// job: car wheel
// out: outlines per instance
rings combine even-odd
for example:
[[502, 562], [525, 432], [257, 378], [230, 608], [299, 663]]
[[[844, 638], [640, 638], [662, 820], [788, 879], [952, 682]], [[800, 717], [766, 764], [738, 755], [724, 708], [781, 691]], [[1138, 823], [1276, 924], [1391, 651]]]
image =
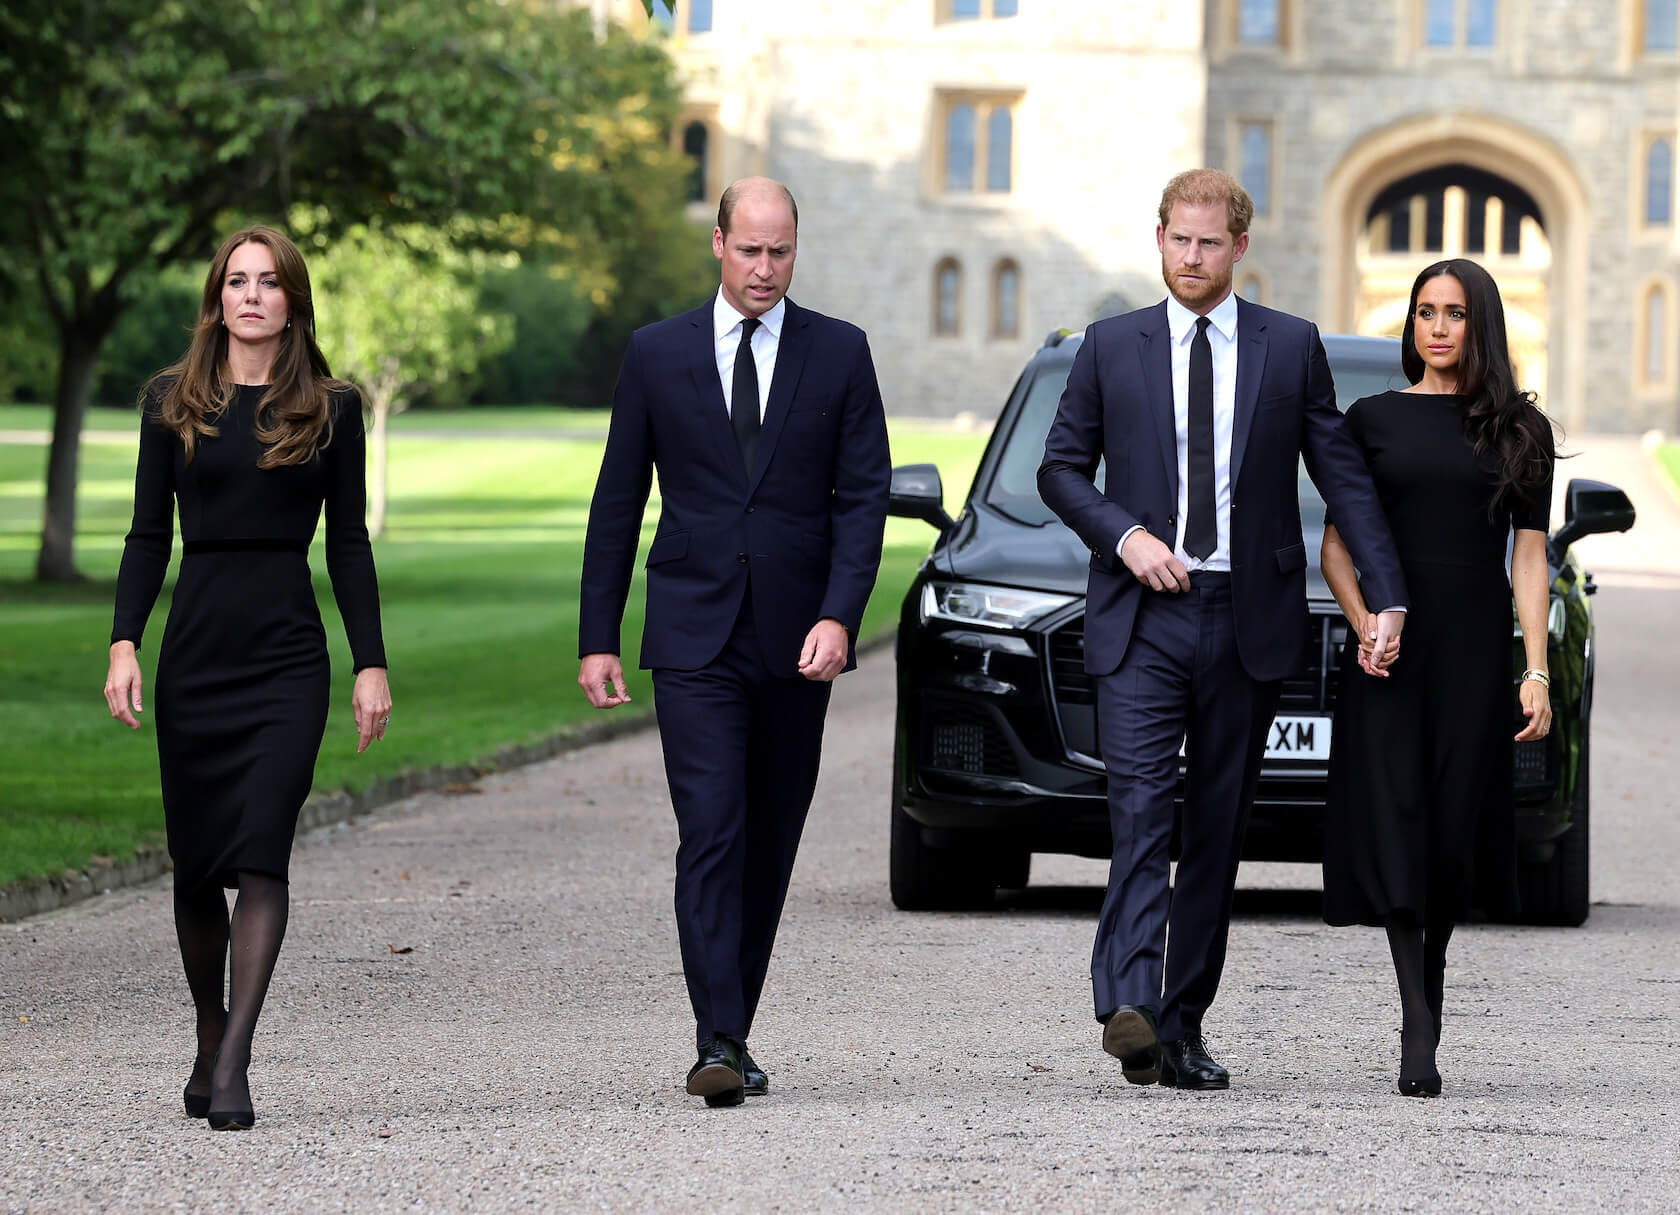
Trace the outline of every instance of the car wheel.
[[895, 906], [903, 910], [972, 910], [992, 905], [997, 887], [995, 862], [978, 850], [958, 847], [939, 847], [926, 843], [919, 826], [904, 810], [899, 784], [900, 768], [895, 746], [893, 791], [891, 809], [889, 853], [890, 895]]
[[1519, 867], [1519, 887], [1523, 920], [1529, 923], [1554, 926], [1579, 926], [1588, 918], [1590, 901], [1589, 883], [1590, 831], [1589, 735], [1583, 725], [1577, 778], [1570, 827], [1556, 840], [1552, 856], [1543, 862], [1522, 862]]

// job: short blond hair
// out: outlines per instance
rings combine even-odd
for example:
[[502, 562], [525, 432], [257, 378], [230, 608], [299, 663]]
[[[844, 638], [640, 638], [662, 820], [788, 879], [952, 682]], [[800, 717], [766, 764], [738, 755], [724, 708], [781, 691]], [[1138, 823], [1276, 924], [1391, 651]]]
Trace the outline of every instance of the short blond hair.
[[1163, 228], [1168, 224], [1173, 205], [1181, 203], [1192, 206], [1224, 204], [1228, 212], [1228, 228], [1233, 238], [1240, 237], [1247, 232], [1254, 214], [1253, 200], [1244, 187], [1234, 178], [1219, 170], [1202, 168], [1182, 172], [1172, 178], [1162, 192], [1158, 218]]

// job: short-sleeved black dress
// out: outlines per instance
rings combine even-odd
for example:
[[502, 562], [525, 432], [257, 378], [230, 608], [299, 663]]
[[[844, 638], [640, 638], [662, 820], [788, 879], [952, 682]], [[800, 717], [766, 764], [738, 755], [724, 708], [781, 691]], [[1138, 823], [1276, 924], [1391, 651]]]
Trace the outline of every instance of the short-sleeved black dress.
[[1476, 456], [1463, 428], [1464, 397], [1392, 391], [1353, 403], [1345, 424], [1366, 458], [1403, 566], [1409, 598], [1399, 657], [1387, 679], [1369, 677], [1357, 665], [1357, 638], [1351, 636], [1344, 652], [1332, 736], [1324, 861], [1325, 918], [1329, 923], [1381, 925], [1396, 912], [1424, 922], [1458, 921], [1472, 904], [1493, 915], [1514, 909], [1516, 901], [1512, 790], [1512, 738], [1522, 721], [1512, 670], [1512, 595], [1505, 559], [1511, 528], [1547, 529], [1552, 479], [1533, 500], [1489, 518], [1496, 478]]
[[139, 644], [169, 563], [177, 507], [184, 552], [158, 658], [153, 695], [168, 846], [180, 887], [235, 886], [241, 870], [286, 878], [298, 814], [310, 788], [328, 713], [332, 673], [306, 555], [325, 504], [327, 566], [347, 631], [355, 669], [385, 665], [376, 574], [365, 522], [365, 434], [359, 395], [348, 387], [331, 395], [331, 439], [305, 464], [261, 470], [255, 414], [266, 387], [239, 385], [213, 436], [200, 436], [190, 463], [178, 436], [158, 420], [158, 393], [148, 400], [142, 417], [133, 520], [119, 571], [112, 639]]

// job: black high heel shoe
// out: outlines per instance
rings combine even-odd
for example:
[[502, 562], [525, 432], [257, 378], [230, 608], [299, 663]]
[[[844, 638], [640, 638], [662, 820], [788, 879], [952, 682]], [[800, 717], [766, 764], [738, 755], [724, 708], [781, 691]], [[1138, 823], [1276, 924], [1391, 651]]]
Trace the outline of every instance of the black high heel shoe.
[[1433, 1072], [1426, 1076], [1414, 1078], [1402, 1075], [1398, 1079], [1397, 1086], [1400, 1094], [1409, 1097], [1434, 1098], [1441, 1096], [1442, 1082], [1439, 1072]]
[[205, 1119], [209, 1114], [209, 1093], [195, 1094], [188, 1089], [183, 1089], [183, 1101], [186, 1116], [191, 1119]]
[[211, 1098], [205, 1097], [207, 1126], [214, 1131], [251, 1130], [255, 1122], [255, 1116], [249, 1101], [247, 1080], [247, 1102], [245, 1106], [226, 1109], [208, 1109]]

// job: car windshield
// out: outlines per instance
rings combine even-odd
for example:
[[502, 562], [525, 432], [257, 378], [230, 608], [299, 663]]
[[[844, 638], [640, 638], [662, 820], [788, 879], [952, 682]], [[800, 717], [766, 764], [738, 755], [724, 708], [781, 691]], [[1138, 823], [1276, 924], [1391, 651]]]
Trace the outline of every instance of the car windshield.
[[[1023, 397], [1007, 431], [999, 440], [1003, 445], [996, 459], [991, 477], [978, 496], [986, 505], [1019, 522], [1039, 526], [1056, 520], [1054, 514], [1044, 505], [1037, 491], [1036, 474], [1043, 457], [1044, 439], [1053, 420], [1070, 368], [1070, 364], [1044, 364], [1026, 385]], [[1405, 385], [1393, 364], [1336, 358], [1332, 353], [1331, 360], [1339, 407], [1345, 410], [1355, 400]], [[1325, 506], [1302, 466], [1299, 476], [1303, 524], [1307, 530], [1322, 530]], [[1100, 489], [1105, 485], [1105, 469], [1099, 464], [1095, 480]]]

